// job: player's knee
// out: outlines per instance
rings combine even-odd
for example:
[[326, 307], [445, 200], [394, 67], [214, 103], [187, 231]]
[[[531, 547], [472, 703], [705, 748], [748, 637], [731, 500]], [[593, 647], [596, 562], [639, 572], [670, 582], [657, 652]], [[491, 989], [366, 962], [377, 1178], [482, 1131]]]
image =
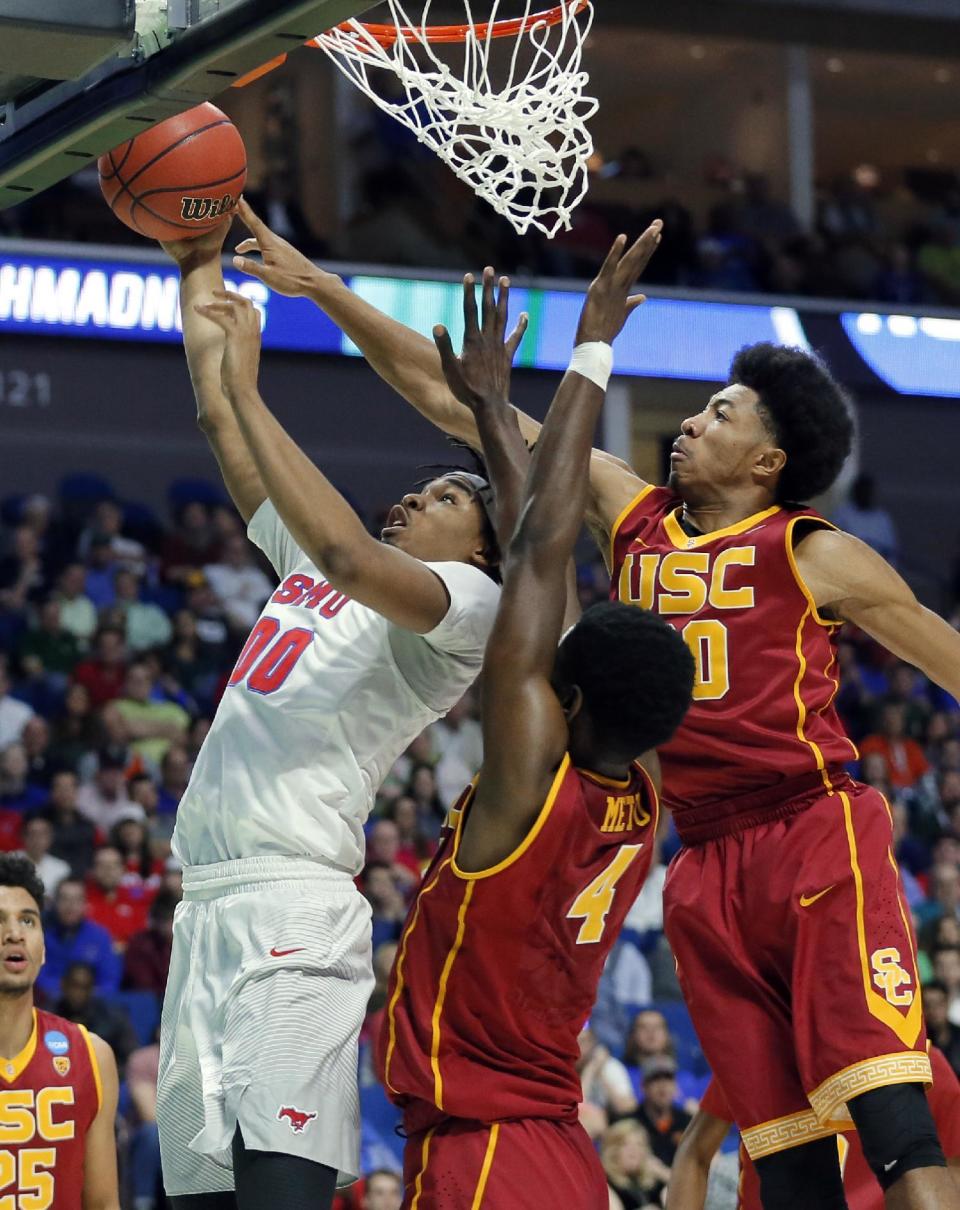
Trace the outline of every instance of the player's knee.
[[756, 1159], [755, 1165], [760, 1181], [763, 1210], [844, 1210], [846, 1203], [836, 1141], [834, 1135]]
[[944, 1167], [946, 1163], [923, 1086], [919, 1084], [901, 1084], [869, 1091], [851, 1100], [848, 1106], [859, 1134], [862, 1147], [868, 1163], [884, 1190], [888, 1189], [908, 1171], [928, 1167]]

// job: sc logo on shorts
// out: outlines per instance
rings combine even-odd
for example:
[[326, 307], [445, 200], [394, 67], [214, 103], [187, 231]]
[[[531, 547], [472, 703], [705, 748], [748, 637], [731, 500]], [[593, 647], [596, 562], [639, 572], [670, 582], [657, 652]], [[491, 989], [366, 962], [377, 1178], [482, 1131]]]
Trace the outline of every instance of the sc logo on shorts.
[[899, 949], [888, 947], [875, 950], [871, 956], [871, 964], [874, 972], [873, 982], [890, 1004], [907, 1006], [913, 1003], [914, 993], [909, 987], [901, 992], [900, 988], [913, 983], [913, 977], [902, 967]]

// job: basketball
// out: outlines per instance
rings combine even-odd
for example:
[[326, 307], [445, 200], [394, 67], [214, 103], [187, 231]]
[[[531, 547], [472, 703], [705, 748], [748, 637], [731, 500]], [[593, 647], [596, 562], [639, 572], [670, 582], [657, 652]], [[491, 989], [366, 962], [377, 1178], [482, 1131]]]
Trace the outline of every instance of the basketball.
[[210, 103], [204, 103], [154, 126], [100, 157], [98, 163], [101, 191], [116, 217], [133, 231], [150, 239], [165, 240], [191, 238], [208, 231], [234, 210], [246, 178], [246, 154], [241, 135], [226, 114]]

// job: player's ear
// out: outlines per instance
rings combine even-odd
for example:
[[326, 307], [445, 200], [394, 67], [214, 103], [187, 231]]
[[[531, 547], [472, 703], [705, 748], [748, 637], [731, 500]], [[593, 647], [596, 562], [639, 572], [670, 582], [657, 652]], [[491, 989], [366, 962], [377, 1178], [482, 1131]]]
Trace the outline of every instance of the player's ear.
[[769, 488], [771, 492], [775, 491], [776, 483], [786, 464], [787, 458], [785, 451], [777, 447], [768, 447], [759, 454], [754, 466], [754, 478], [757, 483]]
[[569, 724], [579, 713], [583, 704], [583, 693], [578, 685], [568, 685], [561, 689], [559, 695], [564, 714]]

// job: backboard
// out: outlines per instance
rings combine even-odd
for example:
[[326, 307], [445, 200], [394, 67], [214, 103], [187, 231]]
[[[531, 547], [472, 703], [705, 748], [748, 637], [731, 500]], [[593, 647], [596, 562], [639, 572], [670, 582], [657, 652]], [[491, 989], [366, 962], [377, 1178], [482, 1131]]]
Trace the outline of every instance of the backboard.
[[95, 0], [79, 7], [66, 0], [0, 0], [0, 210], [28, 199], [144, 129], [221, 93], [235, 80], [273, 57], [300, 47], [315, 34], [372, 7], [376, 0]]

